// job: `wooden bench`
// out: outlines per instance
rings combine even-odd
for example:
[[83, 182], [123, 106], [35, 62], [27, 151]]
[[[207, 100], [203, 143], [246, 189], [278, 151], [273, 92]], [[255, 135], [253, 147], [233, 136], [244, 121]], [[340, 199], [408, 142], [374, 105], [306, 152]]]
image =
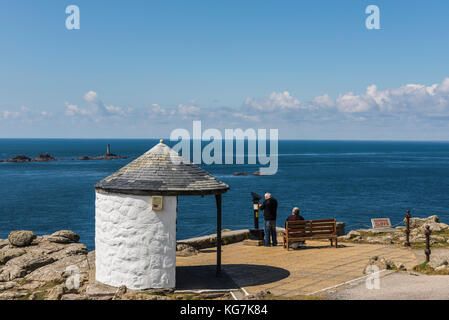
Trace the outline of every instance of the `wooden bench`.
[[336, 226], [336, 219], [327, 219], [325, 220], [307, 220], [287, 221], [285, 230], [284, 235], [284, 248], [289, 249], [289, 245], [295, 242], [299, 242], [308, 240], [319, 239], [329, 239], [331, 243], [331, 246], [333, 246], [333, 241], [335, 238], [335, 247], [337, 248], [338, 244]]

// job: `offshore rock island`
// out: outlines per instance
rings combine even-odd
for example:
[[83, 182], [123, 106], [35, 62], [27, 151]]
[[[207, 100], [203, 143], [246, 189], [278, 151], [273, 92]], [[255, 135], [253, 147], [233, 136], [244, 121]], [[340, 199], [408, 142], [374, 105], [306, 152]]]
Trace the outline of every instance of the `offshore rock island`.
[[66, 159], [64, 158], [58, 159], [48, 153], [42, 154], [35, 158], [31, 158], [23, 154], [15, 156], [14, 158], [0, 159], [0, 162], [20, 163], [29, 162], [41, 162], [64, 161], [87, 160], [105, 160], [124, 159], [128, 159], [129, 157], [122, 156], [114, 154], [110, 152], [110, 146], [108, 143], [107, 147], [107, 151], [105, 155], [99, 156], [86, 156], [88, 155], [77, 157], [76, 159], [70, 158], [72, 159]]

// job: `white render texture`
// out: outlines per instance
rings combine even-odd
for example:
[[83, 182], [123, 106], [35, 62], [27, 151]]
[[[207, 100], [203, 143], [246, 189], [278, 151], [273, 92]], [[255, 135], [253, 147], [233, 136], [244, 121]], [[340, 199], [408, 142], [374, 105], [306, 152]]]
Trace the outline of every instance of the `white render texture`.
[[105, 284], [117, 287], [125, 284], [128, 289], [175, 288], [176, 262], [176, 218], [177, 196], [163, 197], [163, 211], [152, 211], [151, 196], [139, 196], [115, 194], [110, 193], [106, 194], [97, 192], [96, 197], [95, 237], [96, 271], [96, 280]]

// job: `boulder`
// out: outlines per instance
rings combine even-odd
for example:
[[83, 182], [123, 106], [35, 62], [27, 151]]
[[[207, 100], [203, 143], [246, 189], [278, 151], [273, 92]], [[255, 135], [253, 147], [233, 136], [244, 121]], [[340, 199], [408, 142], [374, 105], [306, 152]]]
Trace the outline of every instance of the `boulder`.
[[184, 256], [182, 257], [197, 255], [199, 252], [196, 248], [189, 244], [183, 243], [178, 243], [176, 246], [176, 256]]
[[23, 230], [19, 231], [13, 231], [9, 234], [8, 239], [10, 244], [17, 247], [23, 247], [28, 246], [32, 243], [35, 238], [36, 240], [36, 235], [31, 231], [26, 231]]
[[53, 237], [62, 237], [68, 239], [72, 242], [78, 242], [80, 239], [79, 234], [78, 236], [75, 232], [68, 230], [61, 230], [52, 234]]
[[445, 256], [443, 256], [431, 255], [430, 259], [429, 266], [436, 270], [436, 268], [440, 267], [441, 266], [448, 266], [449, 264], [449, 257]]
[[[436, 215], [431, 216], [426, 218], [410, 218], [410, 227], [411, 229], [418, 228], [425, 224], [434, 223], [439, 223], [439, 217]], [[404, 223], [406, 223], [406, 219], [404, 217]]]
[[56, 243], [63, 244], [67, 244], [73, 242], [69, 239], [64, 237], [56, 236], [52, 236], [54, 235], [46, 237], [45, 236], [45, 240]]
[[388, 270], [393, 269], [395, 265], [392, 261], [382, 257], [375, 256], [371, 258], [366, 266], [363, 271], [364, 274], [368, 274], [372, 273], [373, 270], [369, 271], [369, 267], [374, 266], [378, 267], [379, 271], [384, 270]]

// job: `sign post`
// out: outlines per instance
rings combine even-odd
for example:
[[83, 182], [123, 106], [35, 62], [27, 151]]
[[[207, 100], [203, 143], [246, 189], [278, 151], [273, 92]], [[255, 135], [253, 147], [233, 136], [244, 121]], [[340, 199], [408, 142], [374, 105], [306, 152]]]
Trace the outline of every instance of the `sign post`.
[[375, 219], [371, 219], [372, 227], [374, 229], [387, 229], [392, 228], [391, 222], [389, 218], [379, 218]]

